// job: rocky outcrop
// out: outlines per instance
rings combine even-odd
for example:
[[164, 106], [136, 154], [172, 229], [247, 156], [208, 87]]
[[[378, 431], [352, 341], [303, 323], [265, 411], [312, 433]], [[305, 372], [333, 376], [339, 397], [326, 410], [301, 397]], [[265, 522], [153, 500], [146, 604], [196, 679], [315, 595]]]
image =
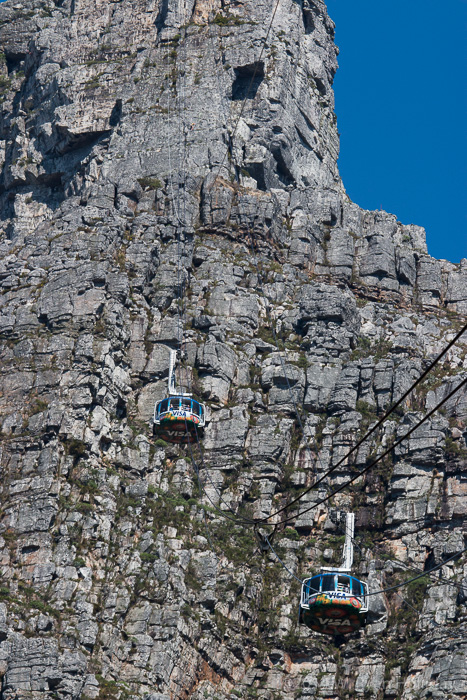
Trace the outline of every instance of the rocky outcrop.
[[[456, 265], [428, 256], [423, 228], [402, 224], [386, 212], [365, 212], [347, 198], [337, 170], [338, 137], [331, 86], [337, 66], [333, 23], [322, 0], [287, 1], [273, 2], [123, 0], [119, 2], [76, 0], [8, 0], [0, 5], [0, 165], [0, 348], [1, 510], [0, 531], [0, 670], [2, 698], [145, 698], [150, 700], [218, 698], [465, 698], [467, 558], [451, 558], [465, 547], [467, 450], [464, 389], [372, 471], [333, 499], [304, 512], [409, 429], [465, 376], [467, 338], [461, 339], [398, 413], [288, 513], [289, 521], [265, 527], [285, 567], [299, 578], [339, 558], [343, 537], [332, 511], [352, 509], [356, 514], [356, 573], [368, 582], [374, 594], [368, 628], [339, 644], [311, 632], [296, 621], [299, 586], [246, 521], [269, 516], [338, 462], [460, 329], [467, 310], [467, 261]], [[210, 419], [201, 447], [177, 447], [152, 437], [153, 402], [165, 396], [170, 350], [184, 340], [180, 380], [206, 402]], [[377, 593], [436, 565], [440, 570], [394, 593]]]

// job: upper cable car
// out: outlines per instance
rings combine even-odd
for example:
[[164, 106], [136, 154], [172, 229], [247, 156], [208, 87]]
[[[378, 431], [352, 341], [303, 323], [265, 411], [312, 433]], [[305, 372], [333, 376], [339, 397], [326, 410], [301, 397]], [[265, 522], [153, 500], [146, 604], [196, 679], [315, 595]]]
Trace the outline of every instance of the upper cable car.
[[176, 351], [170, 350], [170, 356], [168, 390], [168, 397], [156, 403], [154, 409], [153, 430], [154, 434], [167, 442], [178, 444], [184, 444], [196, 442], [199, 437], [203, 437], [206, 420], [206, 413], [205, 406], [191, 397], [190, 393], [179, 393], [176, 389], [175, 367], [176, 361]]
[[299, 620], [315, 631], [330, 635], [347, 634], [358, 630], [365, 625], [368, 611], [368, 585], [356, 578], [350, 575], [353, 559], [354, 514], [346, 514], [346, 530], [343, 554], [343, 564], [341, 568], [321, 567], [321, 573], [303, 581], [302, 585], [299, 615]]

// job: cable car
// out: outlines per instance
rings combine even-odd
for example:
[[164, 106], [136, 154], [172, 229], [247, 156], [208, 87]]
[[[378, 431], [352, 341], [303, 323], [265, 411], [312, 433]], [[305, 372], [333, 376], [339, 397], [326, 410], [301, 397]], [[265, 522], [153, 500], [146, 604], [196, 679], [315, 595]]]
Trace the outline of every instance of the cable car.
[[350, 575], [353, 557], [354, 514], [347, 514], [346, 521], [346, 537], [344, 545], [344, 557], [343, 566], [339, 568], [322, 567], [321, 573], [303, 581], [302, 585], [299, 615], [299, 621], [305, 624], [310, 628], [323, 634], [332, 635], [346, 634], [359, 630], [365, 625], [368, 611], [368, 585], [356, 578]]
[[204, 434], [205, 418], [205, 408], [202, 404], [186, 395], [176, 395], [165, 399], [155, 404], [154, 419], [154, 434], [168, 442], [179, 444], [196, 442], [197, 436], [202, 438]]
[[175, 383], [175, 374], [176, 352], [171, 350], [170, 357], [168, 390], [169, 396], [154, 405], [153, 434], [169, 443], [182, 444], [192, 443], [203, 437], [206, 421], [206, 411], [204, 405], [191, 397], [189, 393], [177, 393]]

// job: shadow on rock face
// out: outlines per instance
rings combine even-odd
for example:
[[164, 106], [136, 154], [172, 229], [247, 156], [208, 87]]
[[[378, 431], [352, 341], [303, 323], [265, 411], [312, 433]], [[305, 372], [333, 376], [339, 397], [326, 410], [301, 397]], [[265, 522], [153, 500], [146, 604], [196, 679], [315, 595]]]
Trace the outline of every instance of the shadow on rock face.
[[235, 79], [232, 86], [232, 100], [237, 101], [237, 100], [252, 99], [255, 97], [259, 87], [264, 78], [264, 62], [260, 61], [249, 64], [250, 65], [239, 66], [235, 68]]

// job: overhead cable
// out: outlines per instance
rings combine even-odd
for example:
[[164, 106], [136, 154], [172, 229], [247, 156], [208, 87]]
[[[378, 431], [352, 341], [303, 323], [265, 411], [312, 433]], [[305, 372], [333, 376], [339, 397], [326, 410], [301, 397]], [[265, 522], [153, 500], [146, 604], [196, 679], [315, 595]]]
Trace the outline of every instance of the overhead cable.
[[[367, 593], [367, 596], [371, 596], [392, 591], [407, 585], [418, 580], [427, 576], [431, 573], [441, 568], [450, 562], [459, 557], [467, 551], [467, 547], [466, 547], [453, 555], [441, 563], [424, 572], [401, 583], [397, 584], [375, 591]], [[440, 584], [432, 584], [435, 585], [442, 585]]]
[[[422, 611], [416, 608], [404, 598], [401, 594], [396, 591], [395, 590], [395, 595], [405, 604], [410, 608], [416, 613], [421, 616], [422, 612]], [[435, 626], [440, 627], [442, 626], [434, 619], [435, 612], [434, 612], [429, 615], [433, 618], [431, 621]]]
[[[317, 486], [332, 473], [338, 469], [349, 457], [352, 454], [374, 433], [376, 429], [382, 425], [387, 419], [403, 402], [408, 396], [423, 380], [432, 369], [438, 364], [441, 359], [452, 347], [467, 329], [467, 324], [456, 335], [436, 358], [405, 393], [401, 396], [375, 425], [330, 469], [313, 484], [305, 490], [290, 503], [287, 507], [289, 507], [299, 500]], [[279, 510], [272, 516], [282, 511], [280, 510]]]
[[[292, 520], [296, 520], [301, 516], [325, 502], [348, 487], [376, 465], [394, 449], [411, 435], [433, 415], [453, 396], [464, 386], [467, 384], [467, 376], [457, 386], [406, 433], [400, 438], [394, 442], [382, 453], [377, 458], [346, 482], [325, 497], [319, 500], [304, 510], [293, 516], [291, 516], [273, 524], [276, 525], [288, 522]], [[255, 520], [256, 523], [266, 522], [278, 514], [286, 510], [300, 499], [294, 499], [291, 503], [286, 505], [267, 517]], [[311, 487], [303, 493], [301, 497], [310, 491]]]
[[[386, 561], [399, 564], [406, 567], [407, 570], [410, 570], [415, 572], [422, 573], [426, 574], [426, 572], [422, 572], [422, 570], [417, 567], [405, 563], [393, 557], [392, 557]], [[459, 590], [463, 589], [462, 585], [445, 578], [441, 576], [438, 576], [438, 581], [445, 584], [455, 587]]]
[[[220, 509], [207, 492], [201, 480], [202, 490], [213, 508], [217, 513], [226, 519], [236, 524], [246, 525], [244, 524], [254, 525], [255, 521], [252, 519], [245, 518], [236, 514], [226, 502], [222, 499], [222, 495], [218, 492], [210, 477], [209, 470], [206, 469], [196, 426], [195, 427], [197, 442], [199, 448], [202, 465], [205, 468], [214, 490], [215, 490], [220, 500], [231, 513], [234, 517], [231, 517], [224, 511]], [[199, 479], [199, 468], [196, 462], [193, 451], [192, 444], [188, 442], [189, 451], [192, 464]], [[185, 420], [186, 430], [188, 435], [188, 429], [186, 419]]]
[[286, 565], [279, 556], [272, 546], [270, 542], [268, 537], [264, 534], [264, 539], [265, 539], [271, 551], [276, 558], [282, 566], [287, 572], [288, 574], [301, 584], [303, 584], [303, 580], [297, 577]]
[[[276, 0], [276, 2], [268, 29], [263, 41], [263, 43], [259, 57], [255, 62], [255, 67], [244, 99], [241, 106], [240, 112], [234, 125], [233, 131], [229, 136], [232, 144], [235, 133], [236, 133], [245, 108], [247, 100], [256, 77], [259, 66], [265, 50], [267, 41], [269, 37], [277, 11], [279, 6], [280, 0]], [[229, 149], [227, 149], [221, 162], [217, 169], [217, 173], [214, 179], [215, 180], [219, 174], [226, 160]]]
[[[322, 476], [284, 507], [276, 511], [268, 517], [271, 518], [289, 508], [314, 489], [326, 479], [331, 474], [337, 470], [397, 409], [434, 368], [461, 337], [467, 329], [467, 324], [465, 324], [449, 343], [444, 348], [410, 387], [371, 428], [358, 441], [335, 465], [325, 472]], [[249, 227], [254, 264], [256, 268], [260, 283], [260, 289], [267, 303], [267, 310], [275, 343], [279, 356], [282, 370], [284, 374], [291, 399], [300, 427], [303, 437], [306, 440], [304, 428], [289, 381], [279, 346], [274, 323], [268, 310], [269, 301], [265, 294], [262, 281], [262, 276], [257, 261], [254, 233], [253, 227]]]

